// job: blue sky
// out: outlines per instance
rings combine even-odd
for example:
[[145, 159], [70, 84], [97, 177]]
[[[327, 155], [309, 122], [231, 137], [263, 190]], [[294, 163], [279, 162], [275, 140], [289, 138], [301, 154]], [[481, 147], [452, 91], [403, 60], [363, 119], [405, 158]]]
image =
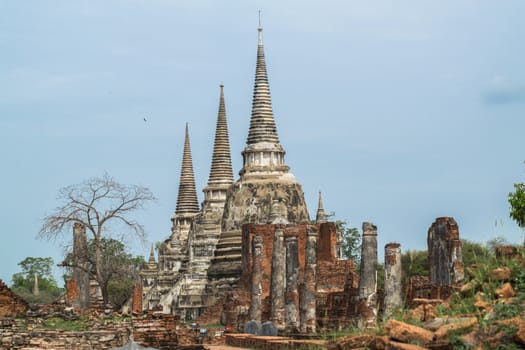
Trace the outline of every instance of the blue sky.
[[[281, 142], [287, 152], [286, 162], [303, 186], [310, 213], [315, 216], [318, 190], [322, 191], [326, 210], [360, 228], [363, 221], [371, 221], [378, 225], [380, 252], [385, 243], [398, 240], [404, 249], [425, 249], [428, 226], [439, 216], [452, 216], [458, 221], [461, 237], [481, 242], [502, 234], [512, 242], [519, 242], [523, 233], [508, 217], [507, 195], [515, 182], [525, 182], [525, 70], [524, 65], [525, 1], [465, 0], [425, 1], [175, 1], [160, 0], [90, 1], [0, 1], [0, 148], [2, 163], [0, 279], [7, 280], [18, 270], [17, 263], [28, 256], [52, 256], [57, 263], [62, 258], [62, 240], [50, 242], [35, 239], [43, 217], [56, 207], [58, 189], [107, 172], [123, 183], [147, 185], [159, 199], [137, 216], [147, 228], [150, 242], [167, 239], [176, 202], [185, 122], [189, 123], [194, 164], [200, 201], [209, 172], [220, 84], [224, 82], [234, 173], [238, 173], [249, 124], [256, 54], [258, 10], [262, 11], [265, 49], [275, 116]], [[134, 253], [147, 255], [149, 248], [129, 239]]]

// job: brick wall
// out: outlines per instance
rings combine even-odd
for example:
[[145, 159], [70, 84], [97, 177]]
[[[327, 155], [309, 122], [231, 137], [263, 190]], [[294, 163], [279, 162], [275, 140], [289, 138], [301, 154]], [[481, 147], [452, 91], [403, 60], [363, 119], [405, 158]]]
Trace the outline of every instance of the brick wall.
[[7, 317], [16, 317], [25, 313], [28, 309], [28, 304], [22, 299], [15, 294], [6, 286], [0, 278], [0, 319]]
[[337, 259], [337, 251], [336, 253], [337, 245], [337, 228], [335, 222], [328, 222], [326, 223], [318, 224], [318, 230], [319, 234], [318, 243], [318, 261], [328, 261]]

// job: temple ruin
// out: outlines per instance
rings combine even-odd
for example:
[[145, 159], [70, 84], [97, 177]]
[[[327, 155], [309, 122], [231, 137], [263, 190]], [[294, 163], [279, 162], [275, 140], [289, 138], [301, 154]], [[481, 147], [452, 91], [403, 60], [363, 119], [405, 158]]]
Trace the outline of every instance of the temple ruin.
[[[363, 222], [362, 248], [360, 274], [356, 273], [353, 260], [342, 259], [342, 235], [336, 223], [327, 221], [320, 192], [316, 220], [310, 220], [302, 188], [285, 161], [285, 151], [279, 140], [272, 107], [261, 29], [259, 26], [254, 89], [250, 125], [245, 147], [242, 152], [243, 164], [238, 180], [234, 181], [230, 151], [224, 92], [224, 86], [220, 84], [220, 95], [210, 173], [201, 207], [197, 199], [188, 125], [186, 125], [178, 197], [170, 235], [159, 247], [157, 260], [153, 246], [148, 261], [141, 270], [142, 286], [136, 288], [133, 309], [156, 310], [175, 315], [184, 320], [198, 320], [209, 323], [220, 322], [238, 329], [248, 329], [255, 334], [281, 331], [289, 334], [314, 332], [320, 328], [340, 328], [352, 322], [365, 326], [372, 325], [383, 310], [387, 314], [402, 306], [400, 245], [392, 242], [385, 247], [385, 290], [377, 290], [377, 267], [378, 263], [377, 228], [373, 223]], [[434, 265], [425, 288], [409, 288], [408, 297], [424, 294], [428, 285], [439, 285], [442, 291], [462, 279], [461, 247], [457, 225], [452, 218], [438, 218], [428, 232], [429, 256]], [[140, 292], [143, 300], [135, 300]]]
[[[247, 288], [260, 291], [263, 277], [258, 270], [260, 265], [246, 265], [243, 249], [255, 252], [270, 251], [274, 243], [273, 231], [268, 242], [249, 241], [243, 242], [243, 233], [247, 224], [266, 225], [300, 225], [305, 228], [311, 222], [301, 186], [285, 162], [285, 151], [279, 141], [273, 113], [262, 36], [262, 28], [258, 27], [258, 35], [256, 69], [251, 119], [246, 145], [242, 153], [243, 166], [239, 173], [240, 178], [234, 182], [231, 160], [223, 85], [221, 85], [215, 136], [210, 174], [207, 186], [203, 189], [204, 199], [202, 206], [198, 206], [188, 127], [186, 129], [177, 203], [170, 236], [159, 246], [157, 262], [152, 249], [149, 260], [141, 272], [143, 284], [143, 308], [147, 310], [160, 309], [165, 313], [175, 314], [184, 319], [195, 319], [236, 289], [246, 271], [254, 270], [258, 279]], [[302, 267], [305, 263], [296, 261], [299, 254], [304, 257], [304, 250], [300, 253], [294, 248], [309, 240], [305, 235], [295, 240], [287, 234], [283, 242], [287, 256], [282, 267], [294, 271], [294, 276], [288, 276], [296, 286], [292, 288], [283, 302], [290, 323], [298, 325], [300, 315], [298, 273], [304, 273]], [[324, 253], [319, 258], [338, 257], [341, 240], [334, 226], [330, 240], [319, 243]], [[262, 288], [262, 293], [252, 301], [256, 304], [262, 303], [269, 290]], [[309, 258], [311, 267], [307, 275], [314, 279], [316, 262]], [[326, 221], [320, 198], [320, 214], [319, 223]], [[256, 307], [252, 307], [252, 317], [260, 319]], [[311, 293], [314, 286], [310, 281], [305, 293]], [[268, 270], [264, 276], [273, 276]], [[310, 251], [317, 249], [310, 246]]]

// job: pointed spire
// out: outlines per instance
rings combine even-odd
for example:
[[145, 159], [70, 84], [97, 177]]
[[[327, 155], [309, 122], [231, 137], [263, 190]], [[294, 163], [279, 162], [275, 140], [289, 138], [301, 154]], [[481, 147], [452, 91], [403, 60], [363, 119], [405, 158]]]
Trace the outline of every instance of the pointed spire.
[[225, 105], [224, 98], [223, 83], [220, 86], [220, 98], [215, 137], [210, 174], [208, 182], [208, 186], [220, 184], [231, 184], [233, 181], [233, 175], [229, 140]]
[[266, 67], [262, 36], [262, 27], [258, 26], [258, 45], [256, 69], [253, 100], [252, 105], [252, 109], [249, 133], [247, 140], [247, 145], [262, 142], [279, 143], [276, 127], [273, 114], [269, 85]]
[[199, 210], [193, 168], [191, 151], [188, 128], [188, 124], [186, 122], [185, 139], [179, 186], [178, 198], [176, 208], [176, 215], [190, 213], [197, 213]]
[[151, 264], [155, 264], [156, 263], [155, 259], [154, 250], [154, 246], [152, 243], [151, 247], [149, 259], [149, 263]]
[[318, 210], [317, 209], [316, 222], [319, 223], [323, 223], [327, 222], [327, 220], [325, 212], [323, 206], [321, 191], [319, 191]]

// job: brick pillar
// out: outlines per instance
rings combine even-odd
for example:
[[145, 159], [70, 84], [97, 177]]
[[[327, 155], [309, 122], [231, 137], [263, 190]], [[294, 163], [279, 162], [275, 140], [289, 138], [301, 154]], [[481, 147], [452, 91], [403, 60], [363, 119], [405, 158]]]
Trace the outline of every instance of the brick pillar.
[[282, 330], [285, 328], [285, 316], [284, 318], [285, 310], [285, 259], [284, 236], [283, 229], [277, 228], [275, 232], [272, 255], [271, 290], [271, 320], [277, 329]]
[[66, 303], [70, 305], [74, 305], [74, 304], [78, 303], [78, 285], [75, 279], [67, 279], [65, 284], [66, 290], [66, 296], [65, 294]]
[[363, 232], [362, 238], [361, 261], [359, 287], [359, 298], [365, 302], [368, 310], [365, 322], [366, 326], [370, 325], [375, 321], [375, 317], [377, 314], [377, 297], [376, 293], [377, 283], [377, 265], [378, 261], [377, 252], [377, 227], [371, 223], [365, 221], [362, 226]]
[[316, 226], [312, 225], [307, 225], [307, 236], [304, 275], [304, 282], [302, 287], [301, 302], [301, 317], [300, 330], [304, 333], [316, 333], [316, 311], [317, 267], [317, 251], [318, 231]]
[[293, 234], [290, 234], [285, 237], [286, 253], [286, 282], [285, 305], [285, 314], [286, 328], [288, 332], [297, 332], [298, 328], [299, 314], [298, 273], [299, 273], [298, 247], [297, 236]]
[[86, 229], [84, 225], [80, 223], [75, 223], [73, 227], [73, 241], [74, 271], [74, 279], [76, 280], [78, 288], [78, 306], [82, 309], [88, 309], [90, 305], [90, 285], [88, 269], [87, 246], [87, 242]]
[[401, 309], [403, 305], [402, 296], [402, 276], [401, 253], [400, 243], [388, 243], [385, 247], [385, 281], [384, 285], [385, 293], [384, 299], [385, 311], [385, 316], [388, 318], [394, 310]]
[[142, 283], [138, 283], [134, 285], [132, 299], [132, 314], [142, 314], [143, 310], [142, 299], [143, 290], [143, 286]]
[[252, 240], [252, 275], [251, 294], [250, 315], [250, 319], [261, 322], [261, 304], [262, 292], [263, 262], [263, 238], [259, 236], [254, 236]]
[[430, 272], [430, 282], [439, 286], [445, 286], [452, 285], [464, 279], [464, 268], [462, 260], [462, 245], [460, 239], [458, 226], [455, 220], [450, 217], [438, 217], [429, 229], [427, 239], [429, 260]]

